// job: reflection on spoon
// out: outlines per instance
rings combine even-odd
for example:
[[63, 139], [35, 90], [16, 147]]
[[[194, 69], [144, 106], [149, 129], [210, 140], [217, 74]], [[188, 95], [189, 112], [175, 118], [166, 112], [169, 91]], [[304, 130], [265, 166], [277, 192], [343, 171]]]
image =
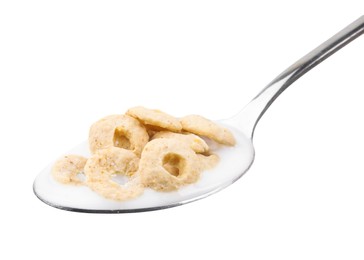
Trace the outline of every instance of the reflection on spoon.
[[[252, 142], [255, 127], [264, 113], [279, 95], [296, 80], [308, 71], [344, 46], [364, 33], [364, 15], [296, 62], [277, 77], [239, 113], [230, 119], [218, 122], [232, 131], [236, 139], [237, 143], [235, 147], [219, 147], [211, 150], [220, 156], [220, 162], [216, 167], [203, 173], [199, 181], [173, 192], [156, 192], [147, 188], [142, 196], [126, 202], [119, 202], [105, 199], [92, 191], [86, 186], [77, 187], [60, 184], [53, 179], [50, 175], [52, 163], [40, 173], [35, 180], [33, 186], [34, 192], [39, 199], [52, 206], [62, 209], [81, 212], [106, 213], [138, 212], [161, 209], [182, 205], [208, 196], [230, 185], [242, 176], [250, 167], [254, 159], [254, 150]], [[67, 153], [78, 154], [86, 157], [90, 156], [87, 142], [84, 142]]]

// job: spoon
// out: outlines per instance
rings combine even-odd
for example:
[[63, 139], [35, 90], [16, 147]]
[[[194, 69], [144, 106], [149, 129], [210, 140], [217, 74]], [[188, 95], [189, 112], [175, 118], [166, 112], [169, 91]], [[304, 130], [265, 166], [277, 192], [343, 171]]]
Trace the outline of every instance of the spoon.
[[[142, 196], [126, 202], [119, 202], [106, 199], [95, 193], [85, 186], [64, 185], [56, 182], [51, 175], [52, 163], [41, 172], [34, 181], [33, 188], [35, 194], [40, 200], [49, 205], [60, 209], [72, 211], [94, 213], [116, 213], [139, 212], [163, 209], [181, 205], [204, 198], [230, 185], [240, 178], [250, 167], [254, 160], [253, 136], [256, 125], [264, 113], [280, 94], [296, 80], [331, 55], [364, 33], [364, 15], [358, 19], [300, 59], [280, 74], [270, 83], [240, 112], [231, 118], [217, 122], [231, 130], [236, 138], [237, 144], [233, 147], [220, 147], [212, 150], [220, 156], [220, 162], [214, 169], [203, 172], [199, 181], [173, 192], [157, 192], [147, 188]], [[90, 155], [87, 142], [83, 142], [66, 154], [77, 154], [89, 157]]]

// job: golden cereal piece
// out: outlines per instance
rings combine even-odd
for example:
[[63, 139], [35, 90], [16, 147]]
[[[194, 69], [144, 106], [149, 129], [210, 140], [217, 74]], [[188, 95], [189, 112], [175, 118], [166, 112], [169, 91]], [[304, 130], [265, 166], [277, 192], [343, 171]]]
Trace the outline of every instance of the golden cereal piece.
[[68, 155], [59, 159], [54, 165], [51, 172], [52, 172], [53, 177], [59, 182], [65, 184], [81, 185], [84, 183], [79, 177], [78, 179], [78, 174], [83, 173], [85, 164], [86, 164], [87, 159], [81, 156], [75, 155]]
[[145, 108], [140, 106], [129, 109], [126, 113], [126, 114], [135, 118], [139, 120], [144, 124], [145, 124], [147, 128], [160, 131], [161, 130], [167, 130], [165, 129], [175, 132], [180, 132], [182, 128], [181, 124], [178, 119], [177, 119], [172, 116], [158, 110], [154, 110]]
[[218, 164], [219, 160], [219, 156], [215, 154], [207, 155], [197, 154], [199, 164], [198, 162], [198, 164], [201, 170], [201, 171], [208, 170], [213, 168]]
[[167, 138], [159, 138], [149, 142], [143, 150], [138, 172], [144, 186], [149, 187], [158, 191], [170, 191], [175, 190], [182, 186], [196, 182], [199, 178], [201, 168], [199, 164], [197, 156], [193, 150], [183, 141]]
[[[139, 158], [132, 152], [128, 150], [111, 147], [112, 148], [103, 149], [96, 152], [87, 162], [84, 169], [84, 172], [86, 176], [86, 184], [94, 191], [105, 198], [114, 200], [123, 201], [134, 198], [142, 194], [144, 189], [140, 182], [138, 176], [133, 174], [138, 168]], [[122, 185], [112, 180], [112, 177], [117, 174], [122, 174], [126, 176], [133, 175], [129, 179], [129, 181]]]
[[190, 115], [183, 117], [180, 121], [184, 130], [198, 135], [205, 136], [217, 142], [225, 145], [234, 146], [236, 142], [234, 137], [232, 133], [227, 129], [201, 116], [197, 115]]
[[98, 121], [91, 126], [89, 134], [89, 146], [92, 153], [94, 153], [99, 150], [112, 147], [117, 147], [133, 151], [136, 155], [140, 155], [145, 145], [149, 140], [149, 136], [144, 126], [140, 124], [140, 122], [134, 118], [126, 115], [112, 115], [104, 118]]
[[196, 135], [192, 134], [184, 134], [176, 133], [165, 131], [161, 131], [153, 135], [152, 140], [159, 138], [170, 138], [178, 140], [185, 143], [190, 146], [190, 148], [196, 152], [197, 153], [204, 153], [209, 151], [209, 147], [205, 141], [201, 138]]

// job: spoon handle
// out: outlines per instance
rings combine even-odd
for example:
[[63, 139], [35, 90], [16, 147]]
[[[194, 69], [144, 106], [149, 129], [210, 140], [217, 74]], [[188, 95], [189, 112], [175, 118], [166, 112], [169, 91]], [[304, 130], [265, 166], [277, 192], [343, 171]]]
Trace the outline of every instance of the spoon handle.
[[255, 127], [262, 116], [269, 107], [281, 93], [295, 81], [311, 69], [343, 47], [364, 33], [364, 16], [361, 17], [349, 25], [326, 41], [310, 52], [297, 61], [280, 74], [261, 91], [244, 109], [231, 119], [233, 123], [247, 135], [248, 137], [253, 138]]

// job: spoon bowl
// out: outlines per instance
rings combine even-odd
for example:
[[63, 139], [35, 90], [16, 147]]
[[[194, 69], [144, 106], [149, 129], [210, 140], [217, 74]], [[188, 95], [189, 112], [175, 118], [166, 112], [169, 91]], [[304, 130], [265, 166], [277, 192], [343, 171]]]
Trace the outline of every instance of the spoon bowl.
[[[169, 208], [185, 204], [208, 196], [230, 185], [240, 178], [249, 169], [253, 162], [255, 153], [253, 143], [253, 138], [255, 127], [264, 113], [280, 94], [296, 80], [331, 55], [364, 33], [364, 15], [293, 64], [280, 74], [269, 84], [240, 112], [231, 118], [217, 122], [230, 129], [236, 138], [237, 144], [233, 147], [219, 147], [211, 144], [212, 152], [218, 154], [221, 162], [214, 168], [203, 172], [199, 181], [173, 192], [157, 192], [147, 188], [142, 196], [125, 202], [112, 201], [104, 198], [93, 192], [87, 186], [74, 186], [61, 184], [54, 180], [51, 174], [52, 163], [41, 172], [34, 181], [33, 189], [35, 194], [40, 200], [53, 207], [71, 211], [95, 213], [112, 213], [139, 212]], [[88, 142], [83, 142], [71, 150], [66, 154], [77, 154], [90, 157]]]
[[[60, 209], [82, 212], [103, 213], [112, 213], [137, 212], [154, 210], [172, 207], [180, 205], [200, 199], [210, 195], [228, 186], [240, 178], [249, 168], [253, 162], [254, 158], [254, 149], [250, 138], [233, 126], [226, 124], [230, 120], [226, 120], [218, 123], [223, 124], [231, 130], [236, 138], [237, 144], [233, 147], [215, 147], [211, 143], [211, 148], [213, 152], [218, 154], [220, 158], [219, 164], [211, 170], [204, 171], [201, 175], [200, 180], [196, 183], [185, 186], [176, 191], [170, 192], [159, 192], [146, 188], [142, 195], [134, 199], [123, 202], [114, 201], [103, 198], [85, 186], [81, 186], [65, 185], [58, 182], [50, 174], [53, 163], [46, 167], [37, 177], [34, 183], [34, 192], [38, 198], [47, 204]], [[88, 142], [85, 141], [72, 149], [66, 154], [78, 154], [86, 157], [90, 157]]]

